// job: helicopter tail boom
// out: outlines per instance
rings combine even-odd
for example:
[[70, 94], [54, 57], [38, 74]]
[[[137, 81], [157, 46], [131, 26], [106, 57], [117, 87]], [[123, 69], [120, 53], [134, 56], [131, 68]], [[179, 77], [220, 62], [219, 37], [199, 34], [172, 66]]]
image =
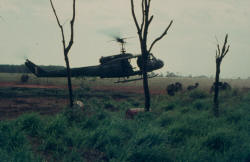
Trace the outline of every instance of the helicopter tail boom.
[[[30, 71], [38, 77], [67, 77], [67, 73], [66, 68], [61, 70], [46, 71], [29, 60], [27, 59], [25, 63], [25, 64]], [[90, 67], [73, 68], [71, 70], [71, 77], [86, 76], [99, 76], [100, 74], [100, 70], [99, 66], [88, 66]]]

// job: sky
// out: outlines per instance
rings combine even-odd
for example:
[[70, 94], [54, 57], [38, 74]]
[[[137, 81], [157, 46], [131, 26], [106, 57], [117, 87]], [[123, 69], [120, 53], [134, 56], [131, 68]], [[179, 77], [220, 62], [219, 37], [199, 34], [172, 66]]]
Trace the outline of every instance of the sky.
[[[152, 50], [153, 54], [164, 61], [165, 66], [159, 71], [163, 73], [168, 71], [183, 75], [190, 75], [197, 76], [202, 75], [215, 76], [215, 54], [217, 42], [222, 46], [225, 36], [228, 32], [228, 42], [230, 46], [229, 52], [222, 61], [221, 70], [221, 76], [225, 78], [250, 78], [250, 12], [249, 8], [250, 4], [250, 0], [158, 0], [152, 0], [151, 12], [154, 16], [153, 22], [150, 24], [148, 47], [154, 39], [160, 35], [172, 20], [174, 21], [166, 36], [156, 44]], [[23, 64], [26, 58], [40, 65], [65, 65], [63, 53], [62, 40], [61, 33], [50, 5], [49, 0], [0, 0], [0, 57], [1, 55], [0, 64]], [[99, 64], [99, 57], [117, 54], [120, 52], [120, 45], [113, 41], [113, 36], [130, 37], [135, 37], [127, 40], [126, 49], [128, 53], [139, 54], [140, 50], [139, 42], [135, 25], [132, 16], [130, 6], [130, 0], [76, 0], [75, 40], [69, 55], [71, 67], [79, 67]], [[72, 14], [72, 0], [53, 0], [54, 4], [59, 16], [59, 18], [65, 29], [66, 40], [68, 40], [70, 31], [69, 24]], [[139, 0], [135, 0], [136, 12], [137, 16], [140, 17], [140, 5]]]

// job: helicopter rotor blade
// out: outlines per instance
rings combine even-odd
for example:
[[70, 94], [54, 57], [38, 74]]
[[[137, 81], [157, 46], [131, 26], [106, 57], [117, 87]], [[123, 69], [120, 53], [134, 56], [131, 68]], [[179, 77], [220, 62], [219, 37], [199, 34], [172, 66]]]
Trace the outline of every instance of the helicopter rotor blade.
[[124, 37], [121, 39], [130, 39], [135, 38], [135, 36], [132, 36], [128, 37]]
[[127, 42], [123, 40], [127, 39], [131, 39], [136, 37], [135, 36], [127, 37], [120, 37], [116, 36], [115, 35], [114, 40], [111, 40], [107, 42], [115, 41], [119, 43], [127, 43]]

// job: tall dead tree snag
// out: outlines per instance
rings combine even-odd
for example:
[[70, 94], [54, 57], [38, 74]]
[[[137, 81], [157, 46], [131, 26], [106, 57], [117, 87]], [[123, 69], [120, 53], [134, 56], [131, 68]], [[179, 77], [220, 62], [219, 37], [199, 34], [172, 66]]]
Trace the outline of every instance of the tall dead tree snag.
[[66, 65], [67, 71], [67, 75], [68, 85], [69, 95], [70, 107], [74, 106], [73, 105], [73, 95], [72, 91], [71, 74], [70, 65], [69, 63], [68, 54], [73, 44], [74, 32], [75, 13], [75, 0], [73, 0], [73, 14], [72, 18], [70, 22], [70, 26], [71, 30], [70, 31], [70, 40], [67, 46], [66, 45], [65, 40], [65, 36], [63, 26], [60, 22], [58, 17], [56, 11], [52, 2], [52, 0], [50, 0], [51, 6], [52, 8], [57, 21], [57, 23], [61, 31], [62, 39], [63, 48], [64, 52], [64, 57]]
[[219, 115], [219, 103], [218, 99], [219, 93], [219, 82], [220, 70], [220, 66], [223, 58], [225, 57], [229, 50], [230, 46], [231, 45], [227, 45], [228, 34], [226, 34], [225, 40], [222, 48], [221, 50], [219, 44], [217, 44], [216, 57], [216, 73], [214, 87], [215, 85], [214, 94], [214, 106], [213, 108], [214, 114], [217, 118]]
[[148, 84], [147, 65], [149, 55], [155, 43], [162, 39], [167, 33], [173, 22], [174, 21], [171, 21], [167, 28], [164, 31], [159, 37], [154, 40], [148, 49], [147, 45], [147, 41], [149, 25], [150, 25], [153, 19], [153, 15], [149, 15], [151, 0], [141, 0], [141, 4], [142, 20], [141, 24], [138, 23], [136, 15], [135, 16], [134, 2], [135, 1], [131, 0], [131, 9], [134, 22], [136, 26], [139, 39], [140, 43], [142, 59], [142, 66], [143, 84], [145, 99], [145, 111], [149, 111], [150, 105], [150, 94]]

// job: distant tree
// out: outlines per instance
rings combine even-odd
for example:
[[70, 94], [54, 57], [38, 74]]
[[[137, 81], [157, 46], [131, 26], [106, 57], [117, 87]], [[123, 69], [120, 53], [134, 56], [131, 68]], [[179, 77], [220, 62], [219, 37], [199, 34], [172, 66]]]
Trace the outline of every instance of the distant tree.
[[226, 34], [224, 44], [221, 50], [219, 44], [217, 44], [216, 57], [216, 73], [214, 87], [214, 104], [213, 108], [214, 114], [217, 118], [219, 115], [219, 103], [218, 99], [219, 93], [219, 88], [220, 80], [219, 82], [220, 74], [220, 66], [223, 58], [225, 57], [229, 50], [230, 46], [231, 45], [227, 45], [228, 34]]
[[167, 28], [164, 31], [160, 36], [153, 41], [149, 48], [147, 47], [148, 33], [149, 26], [153, 19], [153, 15], [149, 15], [151, 0], [141, 0], [141, 5], [142, 21], [140, 25], [139, 24], [137, 20], [137, 18], [135, 14], [134, 4], [134, 0], [131, 0], [131, 9], [134, 22], [136, 26], [138, 35], [140, 42], [142, 62], [142, 66], [143, 84], [145, 99], [145, 111], [149, 111], [150, 107], [150, 94], [148, 84], [148, 77], [146, 69], [147, 69], [147, 64], [150, 52], [155, 44], [157, 42], [163, 38], [167, 33], [173, 22], [174, 21], [171, 21]]
[[158, 77], [164, 77], [163, 73], [161, 71], [160, 74], [159, 73]]
[[71, 20], [70, 23], [71, 30], [70, 35], [70, 40], [67, 46], [66, 45], [65, 40], [65, 36], [63, 26], [60, 22], [58, 17], [56, 11], [52, 2], [52, 0], [50, 0], [51, 6], [53, 10], [55, 16], [59, 27], [61, 31], [62, 38], [62, 42], [64, 51], [64, 57], [66, 65], [67, 71], [67, 75], [68, 85], [69, 95], [70, 107], [73, 107], [73, 94], [72, 90], [71, 75], [70, 65], [69, 63], [68, 54], [73, 44], [74, 32], [75, 13], [75, 0], [73, 0], [73, 15]]
[[178, 77], [178, 75], [177, 75], [173, 72], [171, 72], [167, 71], [166, 77]]

